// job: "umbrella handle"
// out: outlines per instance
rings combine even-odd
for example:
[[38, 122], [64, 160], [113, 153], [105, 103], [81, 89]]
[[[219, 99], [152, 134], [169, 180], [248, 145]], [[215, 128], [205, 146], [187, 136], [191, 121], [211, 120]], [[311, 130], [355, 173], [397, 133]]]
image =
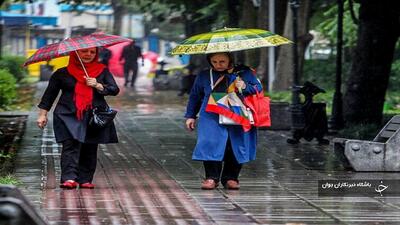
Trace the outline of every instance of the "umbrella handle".
[[[239, 93], [242, 94], [242, 88], [238, 88]], [[240, 79], [240, 77], [238, 76], [235, 78], [238, 82]]]
[[75, 49], [75, 52], [83, 68], [85, 75], [86, 78], [89, 78], [89, 76], [85, 67], [77, 51]]

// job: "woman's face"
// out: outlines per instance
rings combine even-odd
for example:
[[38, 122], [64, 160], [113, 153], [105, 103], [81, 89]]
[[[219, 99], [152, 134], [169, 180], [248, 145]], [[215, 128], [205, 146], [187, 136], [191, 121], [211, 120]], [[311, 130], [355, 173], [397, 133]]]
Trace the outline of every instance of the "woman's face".
[[79, 56], [81, 59], [83, 63], [89, 63], [93, 61], [95, 59], [97, 51], [97, 48], [94, 47], [94, 48], [81, 49], [77, 51]]
[[222, 53], [218, 53], [214, 55], [210, 58], [210, 61], [214, 69], [215, 70], [221, 72], [226, 70], [229, 69], [230, 61], [229, 63], [229, 58], [226, 54]]

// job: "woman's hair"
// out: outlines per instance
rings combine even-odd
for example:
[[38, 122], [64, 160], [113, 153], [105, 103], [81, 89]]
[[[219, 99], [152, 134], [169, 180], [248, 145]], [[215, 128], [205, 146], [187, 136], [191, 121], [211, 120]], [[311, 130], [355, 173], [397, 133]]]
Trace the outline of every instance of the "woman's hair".
[[219, 54], [226, 54], [224, 55], [228, 56], [229, 60], [229, 66], [230, 68], [234, 66], [234, 57], [232, 53], [228, 52], [218, 52], [216, 53], [210, 53], [206, 55], [207, 60], [211, 67], [212, 67], [211, 58], [213, 56]]

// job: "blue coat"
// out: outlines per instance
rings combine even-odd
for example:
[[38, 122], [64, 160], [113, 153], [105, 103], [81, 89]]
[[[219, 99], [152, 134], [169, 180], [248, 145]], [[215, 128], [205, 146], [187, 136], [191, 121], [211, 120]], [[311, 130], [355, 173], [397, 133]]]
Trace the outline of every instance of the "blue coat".
[[[215, 113], [210, 113], [205, 111], [206, 106], [211, 92], [210, 79], [210, 71], [206, 70], [197, 75], [190, 95], [185, 118], [195, 118], [199, 112], [198, 127], [198, 135], [197, 142], [192, 157], [193, 160], [211, 161], [222, 161], [224, 156], [227, 140], [230, 139], [234, 155], [239, 163], [245, 163], [256, 158], [257, 129], [254, 126], [249, 132], [244, 132], [242, 126], [232, 125], [220, 125], [218, 121], [219, 115]], [[246, 84], [246, 88], [241, 91], [244, 96], [256, 93], [256, 89], [261, 92], [262, 86], [251, 70], [247, 67], [242, 67], [238, 74]], [[237, 75], [236, 73], [228, 74], [225, 71], [226, 81], [223, 80], [216, 88], [224, 83], [233, 81]], [[213, 71], [212, 73], [214, 84], [223, 73]]]

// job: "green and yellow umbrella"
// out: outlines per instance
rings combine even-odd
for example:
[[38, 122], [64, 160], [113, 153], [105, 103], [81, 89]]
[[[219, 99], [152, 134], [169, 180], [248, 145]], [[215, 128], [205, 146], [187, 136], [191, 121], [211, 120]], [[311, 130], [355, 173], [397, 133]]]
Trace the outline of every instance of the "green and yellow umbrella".
[[258, 29], [225, 28], [211, 32], [204, 33], [193, 36], [184, 40], [171, 51], [171, 55], [198, 54], [204, 54], [220, 52], [229, 52], [263, 47], [278, 46], [284, 44], [293, 43], [286, 38], [266, 30]]

